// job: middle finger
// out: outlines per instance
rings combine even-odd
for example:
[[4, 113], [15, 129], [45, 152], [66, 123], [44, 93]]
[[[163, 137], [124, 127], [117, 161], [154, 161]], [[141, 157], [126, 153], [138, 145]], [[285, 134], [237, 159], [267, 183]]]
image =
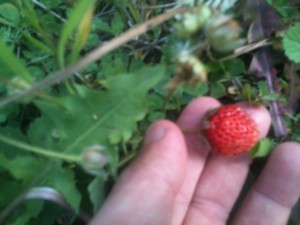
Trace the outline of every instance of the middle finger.
[[[185, 224], [211, 224], [216, 225], [221, 224], [225, 224], [232, 207], [237, 198], [245, 180], [247, 175], [251, 159], [247, 153], [236, 156], [226, 157], [210, 154], [200, 177], [192, 200], [185, 219]], [[263, 107], [255, 107], [248, 104], [242, 103], [241, 106], [255, 121], [259, 125], [260, 135], [261, 138], [267, 135], [270, 124], [270, 113]]]

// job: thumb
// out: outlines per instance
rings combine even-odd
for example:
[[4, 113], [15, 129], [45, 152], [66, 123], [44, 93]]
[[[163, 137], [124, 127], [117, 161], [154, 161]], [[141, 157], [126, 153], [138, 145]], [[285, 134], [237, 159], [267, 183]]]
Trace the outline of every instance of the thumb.
[[147, 224], [168, 224], [171, 219], [174, 203], [174, 199], [182, 183], [185, 171], [187, 155], [186, 147], [182, 133], [174, 123], [165, 120], [161, 120], [151, 125], [147, 132], [142, 150], [137, 158], [121, 175], [112, 192], [100, 211], [93, 220], [91, 224], [94, 225], [99, 224], [103, 225], [116, 224], [130, 225]]

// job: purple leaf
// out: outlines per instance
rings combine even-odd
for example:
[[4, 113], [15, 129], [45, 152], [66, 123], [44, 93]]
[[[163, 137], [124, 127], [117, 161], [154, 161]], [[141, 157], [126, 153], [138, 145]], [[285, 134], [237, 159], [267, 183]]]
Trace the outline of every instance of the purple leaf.
[[[269, 38], [273, 33], [284, 28], [281, 20], [276, 11], [264, 0], [247, 0], [245, 7], [245, 16], [252, 20], [248, 34], [248, 42], [256, 42], [265, 38]], [[256, 52], [253, 57], [249, 69], [253, 74], [259, 78], [264, 78], [267, 84], [270, 93], [280, 93], [279, 83], [277, 77], [277, 70], [273, 67], [278, 61], [278, 59], [270, 47], [263, 47]], [[270, 101], [270, 111], [272, 118], [273, 123], [274, 133], [277, 138], [281, 138], [287, 136], [287, 128], [284, 122], [283, 113], [284, 111], [282, 106], [279, 101], [275, 100], [276, 101]]]
[[250, 19], [252, 22], [248, 34], [248, 42], [251, 43], [270, 37], [276, 31], [284, 29], [284, 26], [277, 12], [264, 0], [248, 0], [246, 3], [244, 10], [246, 19]]
[[[276, 68], [272, 67], [275, 61], [272, 59], [271, 50], [268, 48], [262, 48], [256, 52], [252, 60], [249, 70], [257, 76], [261, 78], [265, 78], [268, 88], [270, 93], [277, 93], [281, 90], [279, 88]], [[279, 101], [275, 100], [270, 102], [270, 112], [272, 117], [274, 132], [275, 136], [279, 138], [285, 137], [287, 134], [287, 129], [283, 117], [283, 113], [284, 111]]]

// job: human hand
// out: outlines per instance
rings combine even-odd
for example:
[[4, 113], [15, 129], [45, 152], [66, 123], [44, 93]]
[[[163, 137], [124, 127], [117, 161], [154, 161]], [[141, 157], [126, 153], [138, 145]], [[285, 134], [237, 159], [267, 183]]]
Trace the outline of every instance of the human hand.
[[[121, 175], [112, 192], [97, 215], [90, 224], [93, 225], [176, 225], [187, 224], [218, 225], [225, 224], [245, 181], [251, 161], [250, 157], [247, 153], [231, 157], [222, 157], [211, 153], [207, 148], [199, 145], [198, 133], [182, 133], [182, 130], [197, 127], [207, 110], [217, 107], [221, 104], [210, 97], [201, 97], [191, 102], [186, 108], [178, 120], [177, 124], [164, 120], [158, 121], [151, 125], [147, 132], [144, 143], [139, 156]], [[286, 224], [292, 207], [300, 196], [300, 144], [290, 142], [279, 145], [274, 151], [259, 178], [249, 192], [232, 224], [237, 225], [281, 225]], [[270, 115], [264, 107], [254, 108], [242, 103], [242, 106], [260, 126], [260, 136], [264, 137], [268, 132], [270, 124]]]

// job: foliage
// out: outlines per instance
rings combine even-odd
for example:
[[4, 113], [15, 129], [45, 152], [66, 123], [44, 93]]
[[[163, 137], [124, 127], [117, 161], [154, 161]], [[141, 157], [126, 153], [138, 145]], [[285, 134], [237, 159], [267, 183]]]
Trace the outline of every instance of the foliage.
[[284, 36], [283, 43], [285, 53], [290, 60], [296, 63], [299, 63], [300, 61], [300, 56], [299, 52], [300, 48], [300, 40], [299, 42], [300, 34], [300, 23], [298, 23], [293, 26], [289, 28]]
[[[299, 111], [299, 81], [297, 77], [300, 47], [299, 2], [286, 0], [204, 1], [177, 0], [172, 2], [163, 0], [151, 1], [78, 0], [74, 1], [52, 0], [0, 0], [0, 124], [0, 170], [1, 174], [0, 223], [11, 224], [56, 224], [62, 221], [66, 224], [84, 224], [88, 218], [81, 215], [94, 215], [101, 205], [119, 173], [137, 153], [147, 127], [154, 121], [161, 118], [176, 119], [181, 111], [194, 97], [206, 95], [214, 97], [224, 103], [246, 100], [253, 103], [266, 105], [272, 111], [273, 127], [268, 137], [260, 142], [251, 152], [252, 157], [266, 157], [277, 143], [285, 139], [300, 140]], [[180, 7], [188, 7], [187, 11], [170, 18], [166, 22], [153, 26], [145, 26], [142, 35], [135, 35], [130, 40], [125, 32], [143, 23]], [[102, 50], [112, 46], [116, 47], [102, 55], [97, 50], [102, 45]], [[56, 190], [47, 199], [43, 190], [50, 190]], [[123, 38], [123, 45], [117, 45], [118, 38]], [[300, 218], [296, 211], [291, 218]], [[68, 73], [73, 76], [68, 79], [63, 78]], [[49, 82], [58, 76], [59, 82]], [[26, 90], [32, 90], [30, 95]]]

